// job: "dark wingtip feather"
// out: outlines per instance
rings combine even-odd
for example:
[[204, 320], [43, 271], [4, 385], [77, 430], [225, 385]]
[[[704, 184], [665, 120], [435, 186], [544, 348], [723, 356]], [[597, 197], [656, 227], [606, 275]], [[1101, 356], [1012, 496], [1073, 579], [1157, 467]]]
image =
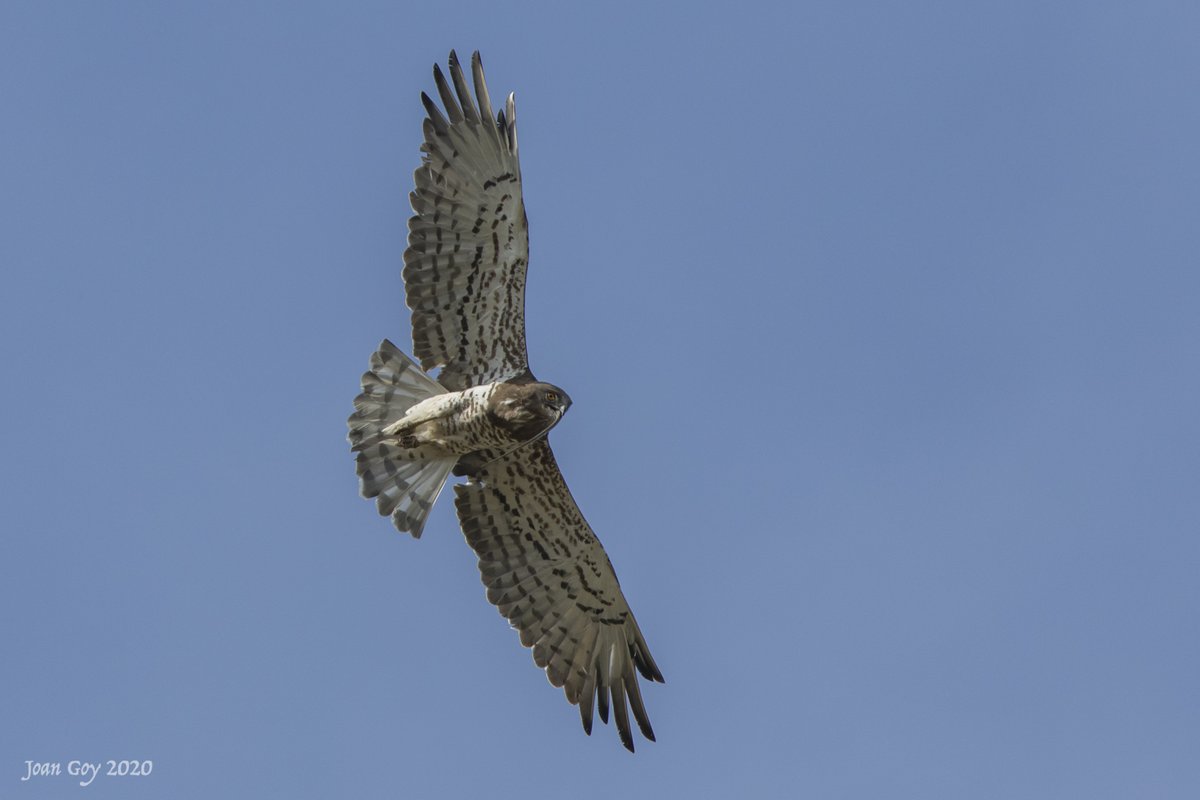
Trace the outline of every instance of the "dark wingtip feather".
[[463, 114], [453, 93], [439, 65], [435, 63], [433, 67], [434, 77], [438, 92], [451, 123], [463, 121]]
[[456, 53], [452, 50], [450, 54], [449, 63], [450, 76], [458, 98], [464, 118], [469, 122], [478, 122], [478, 114], [463, 72], [461, 64], [457, 57]]
[[633, 660], [638, 670], [646, 679], [665, 684], [665, 679], [649, 652], [644, 641], [637, 641], [631, 648]]
[[622, 743], [630, 752], [634, 752], [634, 747], [632, 733], [629, 721], [629, 716], [623, 684], [619, 681], [615, 681], [611, 687], [613, 708], [617, 730]]
[[608, 724], [609, 720], [609, 704], [608, 687], [602, 685], [598, 685], [596, 690], [598, 710], [601, 720], [604, 724]]
[[636, 673], [630, 668], [626, 672], [623, 680], [628, 700], [639, 728], [645, 737], [652, 742], [656, 740], [641, 695]]
[[584, 730], [587, 735], [591, 735], [593, 720], [593, 706], [596, 694], [595, 691], [595, 681], [594, 672], [585, 678], [584, 686], [582, 687], [579, 705], [579, 709]]
[[478, 104], [481, 122], [488, 123], [486, 127], [498, 143], [501, 130], [493, 124], [495, 117], [486, 84], [481, 58], [478, 49], [472, 55], [472, 71], [475, 88], [475, 97]]
[[448, 123], [441, 111], [430, 97], [425, 92], [421, 92], [421, 99], [427, 113], [429, 119], [438, 133], [443, 134], [448, 130]]

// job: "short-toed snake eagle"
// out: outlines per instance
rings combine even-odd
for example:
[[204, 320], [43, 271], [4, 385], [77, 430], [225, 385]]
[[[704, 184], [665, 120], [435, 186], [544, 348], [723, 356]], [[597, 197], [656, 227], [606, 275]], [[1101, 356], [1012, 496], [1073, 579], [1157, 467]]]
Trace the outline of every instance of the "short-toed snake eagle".
[[445, 113], [425, 94], [423, 159], [416, 172], [404, 276], [418, 366], [386, 339], [372, 356], [348, 424], [363, 496], [376, 499], [380, 514], [390, 516], [397, 528], [419, 538], [433, 504], [451, 473], [468, 479], [454, 487], [462, 532], [477, 555], [487, 597], [511, 623], [553, 685], [563, 687], [569, 703], [578, 704], [585, 732], [591, 733], [594, 705], [605, 723], [611, 706], [622, 744], [633, 751], [629, 708], [646, 739], [655, 739], [640, 693], [637, 671], [650, 681], [663, 681], [602, 546], [570, 494], [545, 436], [572, 404], [564, 390], [534, 378], [527, 361], [524, 315], [528, 238], [519, 165], [513, 94], [499, 113], [493, 113], [478, 52], [473, 57], [474, 98], [455, 53], [450, 52], [449, 83], [435, 64], [434, 77]]

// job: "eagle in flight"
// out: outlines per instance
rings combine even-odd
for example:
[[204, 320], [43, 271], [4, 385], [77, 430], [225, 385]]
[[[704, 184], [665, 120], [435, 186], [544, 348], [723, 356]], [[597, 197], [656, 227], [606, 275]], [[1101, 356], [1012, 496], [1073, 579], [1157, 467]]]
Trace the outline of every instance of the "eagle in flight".
[[375, 498], [380, 515], [390, 516], [397, 529], [419, 538], [435, 500], [451, 474], [467, 478], [454, 486], [456, 509], [465, 538], [476, 554], [487, 597], [510, 622], [536, 663], [579, 709], [584, 730], [590, 735], [595, 707], [606, 724], [611, 707], [623, 746], [634, 751], [628, 709], [647, 740], [655, 739], [641, 696], [637, 671], [650, 681], [663, 681], [606, 553], [569, 492], [546, 437], [572, 404], [566, 391], [536, 379], [528, 366], [523, 315], [529, 240], [520, 177], [513, 94], [498, 113], [493, 112], [478, 51], [472, 56], [473, 96], [455, 52], [449, 55], [449, 82], [436, 64], [434, 78], [445, 112], [424, 92], [422, 163], [417, 169], [403, 273], [418, 365], [386, 339], [372, 356], [348, 425], [363, 497]]

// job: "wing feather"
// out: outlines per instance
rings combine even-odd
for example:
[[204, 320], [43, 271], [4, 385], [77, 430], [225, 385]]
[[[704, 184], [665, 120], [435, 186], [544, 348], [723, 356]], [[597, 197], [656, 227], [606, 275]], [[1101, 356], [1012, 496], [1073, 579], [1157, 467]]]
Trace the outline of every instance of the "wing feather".
[[415, 191], [410, 196], [414, 214], [410, 220], [404, 272], [407, 301], [412, 314], [414, 353], [424, 370], [440, 369], [439, 382], [451, 391], [515, 377], [529, 371], [525, 341], [524, 302], [528, 247], [528, 234], [516, 144], [515, 109], [511, 94], [503, 112], [494, 115], [478, 53], [472, 57], [473, 94], [457, 55], [452, 51], [448, 61], [449, 78], [435, 65], [434, 80], [444, 113], [428, 94], [421, 94], [426, 113], [422, 164], [414, 174]]
[[519, 633], [522, 644], [533, 649], [534, 662], [545, 670], [552, 685], [563, 687], [568, 702], [579, 705], [584, 730], [590, 734], [593, 708], [598, 708], [601, 720], [608, 723], [610, 707], [623, 745], [633, 751], [629, 709], [646, 739], [654, 738], [637, 681], [639, 672], [648, 680], [663, 682], [605, 552], [571, 496], [547, 442], [542, 440], [501, 456], [487, 452], [461, 461], [456, 471], [469, 477], [467, 484], [455, 486], [457, 510], [466, 539], [476, 553], [487, 596]]
[[[464, 115], [453, 92], [450, 88], [439, 65], [435, 63], [433, 69], [435, 81], [441, 100], [447, 111], [450, 121], [455, 124], [464, 123]], [[451, 64], [458, 62], [456, 56], [452, 50]]]
[[[593, 723], [593, 709], [597, 694], [596, 687], [597, 676], [594, 669], [588, 669], [583, 681], [579, 702], [580, 715], [585, 734], [591, 735]], [[591, 657], [590, 650], [586, 656]]]
[[622, 677], [622, 681], [632, 710], [636, 721], [643, 735], [650, 741], [656, 741], [655, 736], [646, 711], [633, 665], [628, 664]]
[[612, 701], [616, 726], [623, 745], [632, 752], [634, 749], [624, 688], [623, 675], [613, 675], [611, 682]]
[[[471, 92], [468, 86], [455, 50], [451, 50], [448, 61], [452, 79], [461, 108], [466, 121], [476, 123], [480, 121], [479, 114], [475, 107], [471, 96]], [[479, 56], [476, 51], [475, 57]]]
[[[477, 50], [472, 57], [472, 70], [476, 97], [481, 118], [489, 121], [495, 117], [492, 107], [484, 76], [480, 54]], [[497, 147], [502, 146], [499, 140], [500, 132], [498, 126], [487, 124], [486, 129], [496, 141]]]
[[[591, 657], [600, 626], [587, 625], [575, 646], [575, 652], [566, 654], [571, 658], [564, 689], [568, 702], [573, 704], [580, 703], [582, 714], [586, 709], [587, 715], [585, 727], [590, 730], [590, 694], [594, 692], [594, 682], [591, 690], [585, 691], [589, 676], [594, 678], [594, 671], [590, 670]], [[585, 701], [589, 702], [585, 710], [582, 704]]]
[[424, 107], [426, 110], [430, 124], [434, 127], [435, 136], [445, 134], [448, 130], [450, 124], [436, 104], [424, 91], [420, 95]]

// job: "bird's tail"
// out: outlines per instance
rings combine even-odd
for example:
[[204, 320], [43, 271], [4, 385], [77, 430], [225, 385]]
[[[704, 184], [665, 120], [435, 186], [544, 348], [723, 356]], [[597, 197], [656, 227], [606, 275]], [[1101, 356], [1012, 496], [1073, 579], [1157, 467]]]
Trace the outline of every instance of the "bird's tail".
[[418, 448], [407, 448], [383, 433], [384, 428], [400, 419], [408, 409], [421, 401], [447, 391], [389, 341], [385, 339], [370, 360], [370, 368], [362, 377], [362, 393], [355, 398], [355, 411], [348, 419], [350, 445], [356, 454], [361, 494], [368, 498], [376, 497], [379, 514], [391, 517], [396, 528], [419, 539], [429, 513], [455, 463], [454, 459], [433, 456]]

